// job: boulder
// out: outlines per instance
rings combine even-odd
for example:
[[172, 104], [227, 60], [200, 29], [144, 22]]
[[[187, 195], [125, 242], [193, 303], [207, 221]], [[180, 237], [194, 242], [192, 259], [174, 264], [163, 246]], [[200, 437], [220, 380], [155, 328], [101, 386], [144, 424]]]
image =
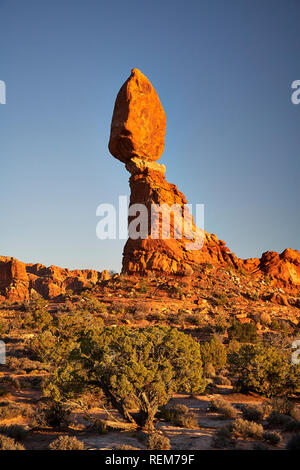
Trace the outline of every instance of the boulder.
[[133, 68], [130, 76], [122, 86], [117, 96], [113, 113], [109, 143], [109, 150], [114, 157], [125, 163], [134, 157], [149, 161], [157, 161], [163, 153], [166, 127], [166, 116], [158, 96], [155, 90], [148, 79], [138, 69]]

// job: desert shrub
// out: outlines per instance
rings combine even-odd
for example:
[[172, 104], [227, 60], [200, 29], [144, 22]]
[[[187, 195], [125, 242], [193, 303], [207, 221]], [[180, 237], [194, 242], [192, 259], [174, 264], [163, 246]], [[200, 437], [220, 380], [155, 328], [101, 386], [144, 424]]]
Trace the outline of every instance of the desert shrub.
[[227, 350], [227, 354], [230, 358], [230, 355], [234, 353], [238, 353], [241, 347], [241, 346], [240, 342], [235, 339], [233, 339], [229, 341]]
[[84, 442], [78, 440], [76, 437], [72, 436], [64, 435], [66, 436], [60, 436], [49, 445], [49, 449], [52, 450], [84, 450], [85, 446]]
[[268, 313], [264, 312], [262, 314], [261, 312], [260, 318], [260, 322], [265, 325], [270, 325], [272, 320], [271, 321], [271, 317]]
[[[73, 396], [77, 393], [82, 393], [91, 383], [96, 384], [102, 389], [106, 397], [127, 421], [136, 422], [139, 426], [152, 428], [154, 418], [159, 406], [166, 404], [174, 393], [181, 391], [188, 393], [201, 393], [205, 387], [205, 381], [202, 375], [202, 363], [199, 343], [190, 336], [172, 328], [152, 327], [136, 329], [123, 326], [118, 328], [109, 327], [98, 329], [91, 329], [77, 339], [65, 360], [61, 361], [46, 388], [45, 392], [57, 399], [61, 396]], [[135, 400], [139, 413], [131, 414], [128, 402], [130, 398]]]
[[232, 374], [237, 376], [236, 389], [242, 392], [256, 392], [268, 397], [279, 396], [284, 394], [286, 395], [296, 391], [300, 385], [300, 368], [290, 362], [290, 358], [282, 351], [270, 346], [265, 346], [261, 345], [243, 345], [238, 353], [233, 353], [230, 357], [230, 369]]
[[214, 366], [210, 363], [208, 363], [204, 365], [204, 376], [211, 379], [215, 378], [216, 374], [216, 372]]
[[62, 314], [56, 317], [55, 326], [57, 327], [56, 336], [66, 339], [78, 336], [84, 331], [93, 328], [99, 328], [103, 326], [103, 319], [100, 317], [96, 317], [93, 313], [88, 310], [80, 310], [76, 309], [68, 313]]
[[284, 397], [283, 398], [279, 397], [274, 397], [270, 402], [271, 407], [274, 412], [286, 415], [288, 415], [292, 416], [294, 411], [295, 411], [295, 406], [294, 402]]
[[296, 420], [300, 421], [300, 411], [299, 407], [297, 407], [295, 406], [290, 412], [291, 417], [292, 417]]
[[18, 443], [13, 439], [9, 437], [1, 435], [0, 436], [0, 450], [25, 450], [24, 446], [19, 443]]
[[279, 322], [278, 321], [278, 320], [273, 319], [270, 324], [270, 329], [277, 331], [279, 331], [281, 327]]
[[147, 315], [147, 314], [144, 310], [138, 309], [133, 313], [134, 320], [137, 321], [141, 321], [145, 319]]
[[192, 325], [198, 325], [198, 326], [202, 324], [202, 320], [203, 320], [201, 313], [193, 313], [184, 316], [186, 322]]
[[263, 418], [263, 411], [260, 406], [250, 405], [244, 405], [242, 408], [242, 416], [244, 420], [257, 422], [262, 420]]
[[218, 385], [230, 386], [231, 384], [231, 382], [229, 378], [225, 376], [219, 375], [214, 378], [214, 381], [217, 386]]
[[26, 315], [24, 319], [24, 326], [27, 328], [31, 328], [33, 329], [44, 330], [45, 328], [49, 328], [52, 323], [52, 315], [48, 312], [46, 308], [41, 308], [34, 310], [27, 314]]
[[232, 436], [231, 428], [230, 424], [229, 426], [227, 425], [228, 426], [223, 426], [217, 430], [217, 431], [215, 435], [212, 440], [212, 447], [220, 449], [224, 449], [236, 446]]
[[223, 419], [235, 419], [238, 415], [238, 410], [227, 401], [224, 399], [220, 397], [214, 397], [210, 402], [209, 406], [209, 410], [212, 411], [216, 411], [222, 414]]
[[215, 305], [218, 306], [224, 306], [228, 305], [229, 301], [229, 300], [228, 296], [224, 293], [219, 294], [215, 295], [214, 300]]
[[297, 420], [291, 417], [290, 416], [290, 420], [287, 420], [284, 426], [284, 431], [287, 432], [300, 432], [300, 420]]
[[10, 370], [17, 371], [15, 370], [20, 370], [22, 367], [22, 359], [15, 357], [7, 357], [6, 363], [6, 367]]
[[200, 346], [201, 352], [201, 356], [204, 366], [210, 364], [217, 370], [225, 367], [227, 360], [227, 355], [225, 346], [218, 340], [213, 336], [210, 341], [202, 343]]
[[288, 426], [291, 421], [291, 417], [287, 415], [282, 414], [274, 411], [272, 411], [268, 417], [267, 420], [268, 425], [272, 427], [284, 427]]
[[147, 321], [152, 322], [161, 321], [163, 320], [165, 316], [164, 315], [162, 312], [155, 312], [151, 313], [148, 313], [146, 316]]
[[7, 366], [9, 370], [19, 371], [19, 370], [28, 372], [31, 371], [47, 370], [48, 369], [47, 365], [39, 361], [33, 361], [28, 358], [8, 357], [7, 360]]
[[171, 448], [170, 440], [165, 436], [157, 432], [152, 432], [149, 436], [147, 444], [147, 449], [152, 450], [170, 450]]
[[10, 324], [7, 320], [1, 319], [0, 320], [0, 335], [2, 336], [8, 333], [10, 328]]
[[213, 322], [213, 328], [216, 333], [220, 334], [224, 334], [227, 330], [229, 325], [228, 316], [224, 313], [218, 313], [218, 312], [214, 315]]
[[108, 433], [107, 425], [104, 421], [97, 419], [96, 418], [93, 422], [92, 426], [89, 425], [88, 427], [88, 431], [95, 433], [96, 432], [99, 434], [104, 435]]
[[6, 436], [14, 439], [18, 441], [24, 440], [27, 434], [27, 432], [23, 425], [11, 424], [13, 425], [4, 425], [0, 426], [0, 434], [2, 434]]
[[267, 421], [269, 426], [274, 427], [279, 427], [283, 428], [287, 432], [296, 432], [300, 431], [300, 414], [298, 409], [292, 401], [285, 398], [275, 398], [271, 401], [270, 406], [272, 407], [272, 411], [269, 416]]
[[162, 407], [158, 415], [161, 418], [165, 420], [178, 426], [187, 428], [194, 429], [198, 428], [198, 421], [197, 416], [193, 413], [189, 411], [188, 407], [179, 404], [173, 407]]
[[139, 292], [144, 294], [148, 292], [148, 286], [145, 280], [142, 280], [140, 281]]
[[57, 343], [57, 339], [54, 334], [49, 331], [44, 331], [33, 338], [30, 343], [29, 347], [32, 354], [35, 358], [43, 362], [49, 360], [56, 350]]
[[289, 440], [286, 445], [286, 450], [300, 450], [300, 434], [295, 434], [297, 435], [292, 436]]
[[7, 419], [10, 419], [15, 418], [22, 415], [25, 416], [28, 414], [28, 410], [25, 406], [17, 405], [13, 404], [9, 402], [2, 402], [0, 405], [0, 421]]
[[228, 330], [228, 336], [230, 340], [236, 340], [243, 343], [253, 343], [257, 341], [258, 340], [257, 329], [255, 324], [253, 323], [242, 323], [238, 321], [234, 321], [231, 326]]
[[177, 425], [181, 427], [192, 429], [197, 429], [199, 426], [197, 417], [195, 413], [190, 412], [185, 414], [183, 413], [179, 414], [177, 420]]
[[235, 420], [232, 424], [232, 434], [238, 437], [249, 438], [256, 438], [260, 439], [262, 437], [263, 433], [263, 428], [261, 424], [256, 423], [252, 421], [248, 421], [241, 418]]
[[107, 311], [107, 305], [100, 301], [95, 297], [91, 294], [89, 294], [85, 293], [80, 302], [76, 304], [76, 308], [80, 310], [86, 311], [93, 314], [98, 313], [102, 313]]
[[26, 312], [32, 312], [40, 309], [44, 309], [47, 308], [48, 304], [48, 301], [37, 295], [36, 297], [32, 297], [31, 299], [27, 300], [26, 300], [21, 304], [21, 308]]
[[279, 444], [282, 440], [282, 437], [280, 433], [279, 432], [271, 431], [264, 431], [262, 436], [263, 440], [264, 440], [268, 443], [275, 446]]
[[258, 408], [262, 411], [263, 415], [263, 419], [265, 419], [269, 416], [272, 411], [272, 407], [270, 403], [267, 401], [265, 401], [258, 405]]
[[59, 428], [67, 426], [69, 422], [70, 410], [63, 404], [59, 402], [54, 401], [49, 403], [43, 404], [39, 407], [38, 412], [36, 418], [37, 423], [39, 426], [46, 427]]

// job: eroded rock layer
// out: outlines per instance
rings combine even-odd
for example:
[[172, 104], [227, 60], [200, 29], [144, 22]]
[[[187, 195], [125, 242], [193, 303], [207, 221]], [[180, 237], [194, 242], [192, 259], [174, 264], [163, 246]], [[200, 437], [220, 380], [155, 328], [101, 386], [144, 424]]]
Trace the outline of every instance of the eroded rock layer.
[[78, 292], [87, 287], [91, 287], [109, 276], [107, 271], [99, 272], [92, 270], [72, 270], [61, 268], [54, 266], [47, 267], [40, 264], [26, 264], [12, 257], [6, 257], [0, 256], [0, 300], [4, 300], [21, 301], [27, 299], [34, 294], [38, 294], [45, 298], [54, 298], [62, 294], [65, 294], [68, 289], [74, 292]]

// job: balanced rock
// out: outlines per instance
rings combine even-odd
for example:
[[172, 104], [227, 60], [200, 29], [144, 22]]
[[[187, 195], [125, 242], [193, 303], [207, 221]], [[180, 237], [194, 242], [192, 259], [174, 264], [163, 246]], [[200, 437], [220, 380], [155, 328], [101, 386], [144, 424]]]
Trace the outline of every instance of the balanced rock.
[[156, 92], [150, 82], [138, 69], [133, 68], [130, 76], [122, 86], [117, 96], [112, 118], [109, 145], [109, 149], [112, 155], [124, 163], [128, 162], [131, 158], [136, 157], [144, 160], [155, 161], [159, 159], [163, 152], [166, 126], [166, 115]]
[[[138, 69], [133, 69], [130, 76], [119, 91], [116, 101], [112, 121], [109, 149], [113, 156], [123, 162], [131, 175], [129, 182], [131, 191], [130, 206], [141, 205], [147, 209], [147, 225], [141, 237], [131, 237], [130, 226], [134, 218], [131, 214], [128, 219], [129, 229], [129, 237], [124, 247], [122, 272], [127, 273], [138, 273], [159, 272], [169, 274], [190, 275], [201, 272], [200, 264], [207, 263], [217, 266], [230, 267], [247, 273], [253, 278], [262, 280], [267, 276], [273, 286], [282, 287], [291, 292], [297, 292], [300, 285], [300, 253], [296, 250], [287, 249], [281, 254], [270, 252], [264, 253], [261, 258], [239, 259], [215, 234], [210, 234], [196, 227], [192, 216], [186, 208], [187, 201], [184, 195], [178, 190], [177, 186], [166, 181], [165, 176], [165, 166], [156, 162], [163, 152], [166, 121], [164, 110], [154, 89], [147, 78]], [[170, 211], [169, 238], [163, 224], [161, 215], [154, 225], [151, 216], [151, 209], [155, 204], [158, 208], [176, 206], [176, 211]], [[193, 235], [200, 240], [200, 248], [189, 249]], [[182, 218], [188, 219], [189, 233], [179, 230], [185, 223]], [[153, 237], [153, 228], [161, 235]]]

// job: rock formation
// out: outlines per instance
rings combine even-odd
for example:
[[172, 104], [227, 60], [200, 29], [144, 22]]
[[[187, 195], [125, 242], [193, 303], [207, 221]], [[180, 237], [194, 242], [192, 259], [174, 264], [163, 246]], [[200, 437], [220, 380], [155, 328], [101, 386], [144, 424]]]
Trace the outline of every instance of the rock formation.
[[53, 266], [47, 267], [40, 264], [26, 264], [14, 258], [0, 256], [0, 300], [4, 300], [21, 301], [29, 298], [32, 294], [36, 293], [45, 298], [53, 298], [65, 293], [70, 289], [74, 292], [79, 292], [86, 287], [92, 287], [100, 281], [105, 279], [109, 276], [107, 271], [99, 272], [92, 270], [70, 270]]
[[[124, 248], [122, 270], [126, 273], [145, 273], [154, 271], [182, 275], [197, 273], [201, 262], [244, 270], [257, 277], [269, 276], [270, 282], [292, 290], [300, 287], [300, 252], [289, 249], [284, 251], [281, 255], [271, 252], [264, 253], [261, 259], [257, 258], [243, 260], [236, 257], [225, 244], [214, 235], [197, 229], [190, 213], [186, 212], [190, 225], [188, 232], [181, 230], [182, 236], [178, 236], [178, 227], [183, 227], [184, 206], [187, 202], [185, 196], [177, 189], [176, 185], [168, 183], [165, 178], [165, 166], [156, 162], [163, 152], [166, 121], [165, 114], [157, 94], [148, 79], [138, 69], [133, 69], [130, 76], [121, 88], [117, 96], [112, 119], [109, 149], [113, 156], [122, 162], [131, 175], [129, 181], [131, 191], [130, 207], [136, 204], [143, 204], [148, 210], [148, 221], [146, 231], [142, 238], [134, 239], [129, 236]], [[160, 237], [153, 237], [153, 223], [151, 229], [151, 208], [155, 204], [160, 207], [177, 205], [177, 210], [171, 216], [170, 238], [163, 237], [164, 229], [161, 218], [156, 221]], [[200, 235], [204, 242], [200, 249], [189, 249], [192, 233]], [[129, 225], [135, 217], [131, 214], [128, 219]]]
[[[186, 198], [175, 185], [167, 182], [165, 178], [165, 166], [156, 162], [163, 153], [166, 124], [166, 116], [157, 94], [148, 79], [138, 69], [133, 69], [130, 76], [119, 91], [114, 108], [109, 145], [110, 152], [123, 163], [131, 175], [129, 181], [131, 190], [130, 207], [141, 204], [147, 209], [146, 227], [141, 230], [143, 237], [135, 239], [129, 236], [124, 248], [122, 269], [124, 273], [135, 274], [145, 274], [149, 272], [164, 273], [170, 275], [201, 275], [203, 263], [208, 263], [224, 269], [233, 268], [266, 282], [271, 285], [293, 293], [298, 293], [300, 286], [300, 254], [298, 250], [286, 249], [280, 254], [268, 251], [261, 258], [241, 259], [235, 256], [221, 239], [196, 227], [192, 216], [189, 211], [185, 212]], [[45, 298], [54, 298], [70, 289], [76, 292], [109, 278], [107, 271], [99, 272], [91, 270], [69, 270], [54, 266], [46, 267], [40, 264], [25, 264], [14, 258], [0, 256], [0, 301], [6, 299], [22, 302], [36, 292]], [[161, 217], [151, 220], [151, 209], [154, 205], [165, 214], [165, 210], [172, 207], [169, 229], [165, 226]], [[285, 305], [284, 297], [277, 293], [270, 297], [269, 301]], [[193, 237], [200, 241], [199, 249], [190, 249], [190, 244]], [[136, 219], [136, 215], [130, 214], [128, 219], [129, 225]], [[183, 220], [188, 223], [184, 227]]]
[[116, 158], [125, 163], [135, 156], [148, 161], [155, 161], [159, 159], [163, 151], [166, 125], [166, 118], [165, 113], [158, 96], [148, 79], [137, 69], [133, 69], [131, 75], [121, 88], [117, 96], [111, 126], [111, 132], [109, 144], [109, 150]]

